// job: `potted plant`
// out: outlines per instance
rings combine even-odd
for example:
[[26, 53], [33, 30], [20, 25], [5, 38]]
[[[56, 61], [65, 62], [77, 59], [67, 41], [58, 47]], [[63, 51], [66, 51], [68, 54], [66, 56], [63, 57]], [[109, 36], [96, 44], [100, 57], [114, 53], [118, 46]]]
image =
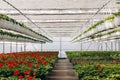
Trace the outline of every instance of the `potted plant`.
[[108, 16], [105, 20], [105, 25], [106, 29], [112, 28], [117, 26], [114, 26], [114, 16]]
[[116, 27], [120, 26], [120, 11], [118, 12], [113, 14], [115, 18], [114, 17], [114, 22], [115, 26], [118, 26]]

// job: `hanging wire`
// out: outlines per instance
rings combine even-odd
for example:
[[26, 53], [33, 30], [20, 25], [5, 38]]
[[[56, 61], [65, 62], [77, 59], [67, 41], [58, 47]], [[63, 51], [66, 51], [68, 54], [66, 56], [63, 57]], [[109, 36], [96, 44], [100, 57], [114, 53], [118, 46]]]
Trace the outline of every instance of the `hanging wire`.
[[[113, 0], [110, 0], [106, 2], [103, 6], [99, 8], [95, 14], [87, 20], [85, 24], [84, 24], [81, 26], [87, 25], [90, 21], [91, 20], [101, 11], [104, 7], [112, 1]], [[82, 28], [83, 28], [83, 27], [82, 26]]]
[[[23, 13], [20, 10], [10, 3], [10, 2], [7, 1], [7, 0], [3, 0], [6, 3], [18, 11], [20, 14], [23, 15], [27, 20], [29, 20], [31, 23], [34, 24], [36, 27], [39, 28], [39, 30], [42, 30], [46, 35], [48, 35], [49, 37], [52, 37], [44, 30], [36, 24], [28, 17]], [[41, 32], [41, 31], [40, 32]]]

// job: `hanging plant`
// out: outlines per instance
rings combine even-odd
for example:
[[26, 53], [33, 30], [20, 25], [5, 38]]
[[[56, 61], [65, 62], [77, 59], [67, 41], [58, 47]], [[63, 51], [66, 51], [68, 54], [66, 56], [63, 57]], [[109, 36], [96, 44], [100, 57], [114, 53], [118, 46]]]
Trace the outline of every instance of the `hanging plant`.
[[[8, 17], [8, 16], [4, 14], [0, 14], [0, 20], [5, 20], [13, 23], [20, 26], [22, 28], [26, 30], [30, 30], [28, 31], [32, 33], [26, 34], [30, 36], [32, 35], [33, 38], [35, 36], [33, 35], [38, 35], [38, 38], [41, 39], [42, 39], [46, 41], [47, 42], [51, 41], [49, 42], [53, 41], [51, 40], [50, 39], [46, 37], [41, 34], [40, 34], [29, 28], [25, 25], [22, 23], [20, 23], [13, 19]], [[24, 32], [21, 30], [22, 31], [19, 30], [13, 30], [19, 32]], [[25, 35], [27, 31], [25, 31], [24, 33]], [[13, 27], [10, 28], [10, 29], [11, 30]], [[2, 26], [1, 25], [1, 27], [2, 27]], [[5, 25], [5, 27], [6, 27], [6, 26]], [[41, 37], [42, 37], [43, 38], [41, 38]]]
[[114, 16], [120, 16], [120, 11], [116, 13], [113, 13]]
[[[19, 34], [16, 34], [9, 32], [1, 30], [0, 31], [0, 35], [3, 35], [4, 36], [5, 35], [16, 38], [17, 40], [17, 38], [21, 38], [27, 40], [25, 39], [30, 40], [36, 42], [40, 42], [45, 43], [36, 39], [34, 39], [30, 37]], [[3, 38], [4, 38], [5, 37], [3, 37]]]
[[[114, 19], [115, 17], [111, 15], [112, 16], [109, 16], [103, 20], [100, 21], [90, 27], [82, 33], [76, 37], [71, 41], [73, 41], [78, 38], [90, 31], [94, 29], [100, 25], [101, 25], [106, 22], [109, 21], [114, 21]], [[92, 38], [94, 38], [93, 35]], [[112, 27], [114, 27], [113, 25]], [[105, 31], [104, 29], [103, 31]], [[108, 26], [108, 28], [109, 28], [109, 27]], [[111, 28], [111, 27], [110, 26], [110, 28]]]
[[113, 33], [118, 32], [120, 32], [120, 28], [119, 30], [115, 30], [105, 33], [96, 35], [92, 35], [91, 38], [92, 39], [105, 36], [110, 35]]
[[114, 20], [114, 16], [112, 15], [110, 16], [107, 17], [107, 19], [106, 17], [104, 21], [112, 20], [113, 21]]
[[119, 27], [120, 25], [120, 10], [119, 12], [112, 14], [115, 16], [114, 23], [116, 27]]

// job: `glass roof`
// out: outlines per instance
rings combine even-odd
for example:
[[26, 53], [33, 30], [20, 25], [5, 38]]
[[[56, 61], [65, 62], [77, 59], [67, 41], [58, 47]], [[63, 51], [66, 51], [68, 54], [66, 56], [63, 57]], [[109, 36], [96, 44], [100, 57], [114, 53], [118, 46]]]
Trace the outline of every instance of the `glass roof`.
[[[27, 26], [34, 30], [38, 32], [42, 32], [41, 28], [42, 30], [43, 28], [43, 34], [45, 34], [44, 31], [48, 33], [50, 36], [55, 37], [73, 37], [77, 34], [88, 28], [91, 24], [90, 22], [92, 22], [92, 24], [100, 20], [101, 20], [115, 12], [117, 12], [119, 8], [120, 10], [119, 0], [69, 0], [70, 1], [66, 0], [6, 0], [18, 9], [24, 14], [31, 19], [31, 21], [35, 23], [38, 27], [37, 27], [33, 24], [16, 10], [12, 7], [6, 3], [2, 0], [0, 0], [0, 13], [2, 13], [6, 14], [11, 17], [17, 20], [18, 21], [25, 23]], [[105, 7], [104, 4], [108, 2], [109, 1], [110, 1]], [[102, 7], [103, 7], [100, 11], [98, 10]]]

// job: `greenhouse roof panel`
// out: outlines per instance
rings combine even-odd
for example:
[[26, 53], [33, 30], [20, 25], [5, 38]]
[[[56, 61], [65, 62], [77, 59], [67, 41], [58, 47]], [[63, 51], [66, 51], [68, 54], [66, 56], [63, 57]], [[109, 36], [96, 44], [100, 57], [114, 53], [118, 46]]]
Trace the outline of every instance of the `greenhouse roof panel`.
[[[92, 24], [96, 23], [96, 22], [101, 20], [105, 18], [109, 15], [113, 13], [117, 12], [120, 7], [119, 2], [118, 0], [111, 0], [111, 2], [102, 9], [101, 9], [98, 14], [97, 11], [106, 3], [110, 0], [68, 0], [32, 0], [26, 1], [28, 0], [6, 0], [10, 3], [17, 8], [24, 14], [31, 19], [31, 21], [37, 25], [39, 27], [37, 27], [33, 24], [16, 10], [2, 0], [0, 0], [0, 13], [4, 13], [20, 22], [22, 22], [26, 24], [27, 26], [36, 31], [45, 35], [47, 34], [44, 32], [47, 32], [50, 36], [55, 37], [72, 37], [86, 29]], [[22, 5], [20, 4], [21, 2], [22, 4]], [[91, 23], [91, 24], [89, 23], [90, 21]], [[94, 14], [96, 14], [97, 12], [97, 15]], [[94, 15], [94, 19], [93, 17]]]

